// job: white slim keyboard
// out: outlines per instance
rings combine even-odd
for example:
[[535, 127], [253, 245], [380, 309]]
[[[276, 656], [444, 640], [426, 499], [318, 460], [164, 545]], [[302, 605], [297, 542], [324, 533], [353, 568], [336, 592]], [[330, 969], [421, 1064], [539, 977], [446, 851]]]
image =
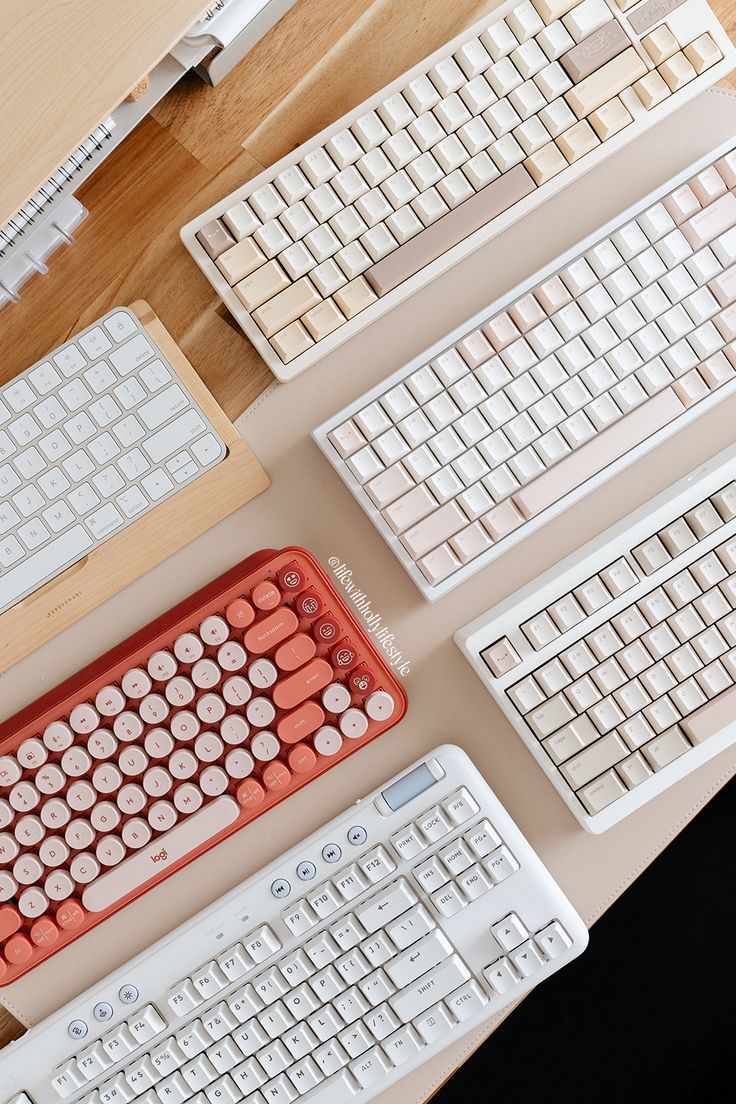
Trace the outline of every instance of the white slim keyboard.
[[0, 613], [4, 612], [223, 459], [227, 453], [224, 443], [135, 314], [127, 308], [116, 308], [0, 389]]
[[184, 227], [182, 237], [192, 255], [276, 377], [289, 380], [364, 327], [656, 122], [725, 75], [734, 66], [734, 47], [703, 0], [523, 0], [510, 0], [344, 117]]
[[582, 825], [592, 832], [602, 832], [736, 741], [736, 446], [732, 446], [692, 475], [679, 482], [532, 583], [458, 632], [455, 639], [466, 657]]
[[464, 752], [445, 745], [366, 798], [192, 920], [39, 1025], [3, 1052], [0, 1086], [7, 1104], [239, 1104], [289, 1104], [298, 1099], [323, 1104], [369, 1100], [465, 1033], [471, 1031], [579, 954], [588, 942], [584, 924]]
[[314, 431], [316, 441], [426, 598], [440, 597], [672, 433], [736, 390], [736, 150], [731, 139], [452, 333]]

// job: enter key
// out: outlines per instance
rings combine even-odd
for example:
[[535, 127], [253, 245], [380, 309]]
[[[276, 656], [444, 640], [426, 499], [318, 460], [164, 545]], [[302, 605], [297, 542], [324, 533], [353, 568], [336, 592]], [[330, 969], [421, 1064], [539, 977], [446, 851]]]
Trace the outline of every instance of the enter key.
[[386, 972], [397, 989], [403, 989], [453, 954], [453, 947], [442, 932], [434, 930], [385, 966]]

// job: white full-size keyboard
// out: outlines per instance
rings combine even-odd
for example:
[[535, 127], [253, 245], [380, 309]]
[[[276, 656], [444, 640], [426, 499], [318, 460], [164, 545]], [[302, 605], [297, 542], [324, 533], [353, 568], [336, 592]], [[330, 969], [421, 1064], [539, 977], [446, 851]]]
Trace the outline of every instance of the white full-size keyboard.
[[175, 370], [131, 309], [117, 307], [0, 389], [0, 615], [225, 458], [226, 446]]
[[736, 446], [732, 446], [692, 475], [680, 481], [541, 577], [458, 632], [455, 639], [469, 662], [582, 825], [592, 832], [602, 832], [736, 741]]
[[328, 1104], [368, 1100], [513, 1001], [579, 954], [588, 942], [585, 925], [463, 751], [444, 745], [361, 801], [205, 911], [40, 1024], [2, 1053], [2, 1099], [11, 1104], [234, 1104], [290, 1104], [297, 1100]]
[[276, 377], [289, 380], [364, 327], [609, 155], [725, 75], [734, 66], [734, 47], [703, 0], [523, 0], [510, 0], [334, 124], [186, 225], [181, 236], [192, 255]]
[[318, 428], [314, 438], [426, 598], [439, 598], [665, 438], [736, 390], [736, 150], [731, 139], [493, 304]]

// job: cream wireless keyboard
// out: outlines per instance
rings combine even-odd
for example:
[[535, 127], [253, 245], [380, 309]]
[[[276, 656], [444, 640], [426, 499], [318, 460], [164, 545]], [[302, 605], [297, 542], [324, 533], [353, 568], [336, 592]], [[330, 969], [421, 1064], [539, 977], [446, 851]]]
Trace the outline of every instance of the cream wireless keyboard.
[[316, 441], [427, 599], [440, 597], [663, 439], [736, 390], [736, 151], [733, 138], [496, 302], [316, 430]]
[[228, 453], [224, 442], [137, 316], [128, 308], [116, 308], [0, 389], [0, 614], [55, 577], [224, 459]]
[[697, 472], [673, 486], [534, 582], [457, 633], [455, 641], [582, 825], [592, 832], [604, 831], [736, 740], [736, 446], [731, 447]]
[[287, 381], [585, 172], [733, 68], [735, 49], [703, 0], [533, 0], [511, 0], [301, 147], [209, 209], [181, 231], [186, 246], [275, 375]]
[[459, 748], [444, 746], [360, 802], [224, 898], [38, 1026], [3, 1052], [0, 1098], [11, 1104], [207, 1104], [288, 1104], [301, 1098], [318, 1104], [369, 1100], [459, 1037], [471, 1031], [579, 954], [588, 942], [584, 924], [469, 759]]

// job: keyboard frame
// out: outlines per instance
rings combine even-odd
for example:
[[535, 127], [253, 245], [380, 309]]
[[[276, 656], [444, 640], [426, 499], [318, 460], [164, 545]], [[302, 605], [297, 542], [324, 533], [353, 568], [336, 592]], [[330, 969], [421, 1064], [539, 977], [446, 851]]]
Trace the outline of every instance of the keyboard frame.
[[[582, 166], [570, 177], [566, 171], [560, 173], [422, 269], [306, 351], [286, 364], [281, 360], [217, 266], [197, 240], [196, 234], [207, 224], [262, 185], [271, 182], [275, 176], [352, 123], [357, 113], [369, 112], [439, 61], [453, 53], [469, 38], [483, 30], [518, 6], [519, 0], [507, 1], [477, 21], [390, 83], [261, 173], [245, 183], [184, 226], [180, 232], [182, 242], [274, 376], [281, 382], [289, 381], [327, 356], [355, 335], [428, 284], [438, 279], [454, 266], [563, 189], [572, 186], [578, 177], [593, 168], [729, 73], [736, 65], [736, 48], [706, 2], [702, 4], [706, 17], [700, 33], [708, 30], [724, 55], [722, 60], [686, 85], [687, 95], [681, 99], [675, 92], [648, 112], [641, 105], [633, 123], [602, 143], [577, 163]], [[611, 14], [622, 22], [634, 13], [634, 8], [621, 13], [612, 0]], [[633, 136], [629, 131], [640, 123], [644, 124]]]
[[134, 314], [226, 445], [227, 453], [219, 463], [168, 497], [53, 578], [0, 615], [0, 671], [4, 671], [220, 521], [270, 486], [268, 475], [147, 302], [138, 299], [126, 309]]
[[[506, 689], [554, 657], [580, 635], [582, 622], [573, 629], [567, 643], [563, 633], [543, 649], [535, 652], [529, 643], [522, 657], [523, 664], [500, 678], [493, 676], [480, 655], [486, 647], [518, 628], [521, 624], [675, 518], [717, 489], [716, 477], [721, 473], [723, 483], [736, 476], [736, 443], [672, 485], [609, 528], [536, 579], [455, 632], [454, 641], [487, 690], [581, 826], [593, 835], [604, 832], [736, 742], [736, 719], [721, 732], [696, 745], [596, 814], [589, 814], [506, 694]], [[625, 592], [600, 611], [605, 622], [636, 600], [637, 587]], [[725, 539], [720, 528], [698, 543], [702, 554]], [[651, 591], [665, 578], [657, 572], [645, 577]], [[600, 618], [594, 613], [586, 631], [591, 631]], [[681, 563], [675, 574], [687, 566]]]
[[492, 544], [490, 548], [437, 585], [431, 585], [382, 517], [381, 513], [329, 440], [329, 434], [360, 410], [473, 331], [560, 270], [673, 190], [735, 147], [734, 136], [723, 143], [613, 218], [466, 321], [312, 431], [313, 439], [342, 482], [346, 486], [425, 598], [431, 602], [443, 597], [549, 522], [651, 451], [675, 433], [736, 392], [736, 378], [726, 383], [653, 434], [648, 439], [619, 457], [601, 471], [502, 538]]
[[[504, 997], [497, 996], [439, 1045], [431, 1045], [388, 1075], [385, 1081], [360, 1093], [358, 1099], [365, 1101], [384, 1090], [449, 1045], [495, 1018], [498, 1012], [525, 996], [533, 987], [583, 952], [588, 942], [588, 928], [466, 753], [459, 746], [443, 743], [351, 805], [347, 809], [218, 900], [32, 1028], [3, 1051], [0, 1100], [16, 1104], [16, 1094], [28, 1089], [35, 1104], [62, 1104], [50, 1086], [49, 1076], [61, 1065], [134, 1014], [136, 1008], [149, 1003], [163, 1007], [162, 996], [181, 979], [262, 924], [271, 922], [289, 903], [273, 901], [269, 887], [276, 878], [292, 874], [295, 863], [309, 853], [319, 868], [313, 886], [382, 841], [423, 811], [462, 785], [467, 786], [521, 864], [521, 872], [534, 881], [534, 903], [553, 903], [559, 918], [574, 941], [570, 949], [544, 966], [544, 975], [524, 978]], [[377, 821], [374, 805], [387, 787], [417, 767], [435, 760], [445, 769], [441, 790], [427, 789], [398, 810], [398, 819], [388, 823], [382, 837], [369, 840], [343, 855], [344, 862], [333, 868], [318, 857], [323, 845], [352, 824], [361, 823], [361, 808]], [[457, 939], [456, 933], [462, 930], [465, 910], [438, 922], [438, 930], [447, 932], [465, 961], [481, 958], [476, 945]], [[271, 962], [306, 942], [310, 935], [285, 939], [282, 948], [227, 988], [239, 988], [254, 975], [267, 970]], [[67, 1036], [67, 1024], [79, 1017], [90, 1025], [90, 1033], [78, 1044]], [[204, 1004], [174, 1023], [177, 1018], [165, 1011], [170, 1024], [162, 1038], [203, 1013]], [[93, 1009], [98, 1002], [110, 1002], [114, 1016], [101, 1024], [94, 1019]], [[257, 915], [240, 902], [262, 898], [271, 903], [272, 912]], [[139, 990], [139, 1000], [126, 1006], [119, 999], [120, 988], [132, 984]], [[398, 866], [391, 879], [406, 876], [419, 857], [408, 862], [392, 854]], [[68, 1098], [69, 1104], [81, 1104], [90, 1094], [91, 1088], [81, 1088]], [[355, 903], [349, 902], [314, 931], [334, 922], [343, 911], [351, 912]], [[99, 1080], [105, 1082], [126, 1066], [124, 1062], [110, 1067]], [[319, 1085], [308, 1097], [310, 1104], [320, 1104]], [[41, 1082], [45, 1070], [48, 1092], [36, 1091]], [[215, 1006], [223, 997], [224, 990], [207, 1000]], [[494, 889], [501, 895], [512, 879]], [[156, 1046], [156, 1040], [143, 1045], [143, 1052]], [[278, 933], [281, 938], [286, 927], [281, 923]], [[433, 852], [440, 844], [430, 844], [428, 850]], [[292, 898], [301, 896], [298, 884]], [[422, 901], [424, 892], [414, 890]]]

